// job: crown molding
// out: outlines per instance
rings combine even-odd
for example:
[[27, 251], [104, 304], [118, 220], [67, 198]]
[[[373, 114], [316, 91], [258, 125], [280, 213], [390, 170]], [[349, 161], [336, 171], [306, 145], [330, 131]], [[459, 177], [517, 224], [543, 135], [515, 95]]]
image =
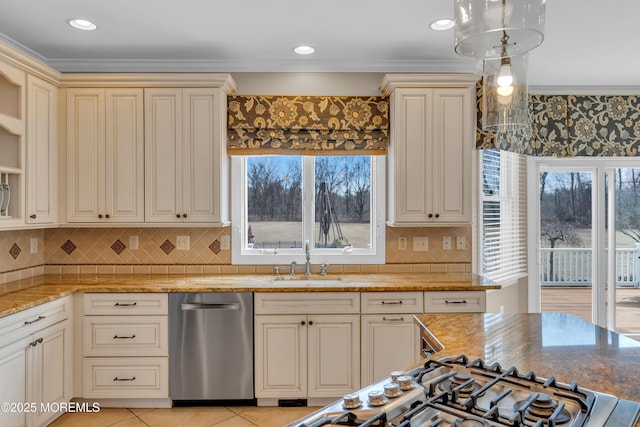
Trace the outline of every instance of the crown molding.
[[48, 82], [57, 86], [61, 77], [61, 73], [47, 64], [45, 58], [15, 41], [8, 37], [0, 33], [0, 59]]
[[390, 95], [393, 90], [397, 88], [411, 88], [450, 87], [473, 87], [482, 76], [478, 74], [460, 73], [448, 73], [446, 74], [386, 74], [380, 86], [380, 91], [386, 95]]
[[640, 95], [640, 86], [631, 85], [627, 86], [553, 86], [531, 85], [529, 87], [529, 94], [538, 95]]
[[237, 91], [237, 85], [231, 74], [213, 73], [93, 73], [87, 74], [65, 73], [61, 75], [60, 84], [61, 87], [163, 87], [171, 86], [182, 87], [218, 87], [223, 89], [225, 93], [229, 94]]

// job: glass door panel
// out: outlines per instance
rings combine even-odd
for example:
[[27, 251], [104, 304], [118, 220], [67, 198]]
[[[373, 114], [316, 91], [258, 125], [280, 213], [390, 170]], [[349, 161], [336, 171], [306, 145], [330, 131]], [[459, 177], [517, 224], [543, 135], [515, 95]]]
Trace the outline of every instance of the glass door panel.
[[588, 321], [592, 321], [593, 288], [592, 284], [593, 264], [592, 235], [592, 188], [593, 172], [575, 171], [542, 170], [539, 177], [540, 181], [540, 221], [539, 225], [540, 237], [539, 248], [540, 258], [539, 277], [541, 289], [541, 312], [565, 312], [575, 315]]
[[[617, 168], [608, 171], [615, 174], [615, 187], [613, 192], [609, 188], [607, 193], [615, 198], [615, 229], [616, 253], [615, 260], [616, 266], [614, 298], [613, 305], [608, 301], [608, 308], [614, 312], [609, 318], [612, 322], [608, 327], [620, 333], [626, 334], [633, 338], [640, 339], [640, 291], [639, 287], [640, 255], [640, 168]], [[607, 291], [607, 296], [611, 295]]]

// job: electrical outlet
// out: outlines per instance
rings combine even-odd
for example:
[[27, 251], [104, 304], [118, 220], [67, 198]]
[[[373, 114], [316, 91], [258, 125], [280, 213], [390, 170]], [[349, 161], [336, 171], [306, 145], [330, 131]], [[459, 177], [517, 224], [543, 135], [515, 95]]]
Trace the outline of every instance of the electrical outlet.
[[139, 248], [139, 244], [138, 237], [137, 235], [130, 235], [129, 238], [129, 249], [132, 250], [136, 250]]
[[176, 249], [178, 250], [185, 251], [190, 249], [190, 236], [186, 235], [187, 236], [182, 236], [178, 235], [176, 238]]
[[33, 254], [37, 253], [38, 251], [38, 238], [31, 238], [30, 241], [30, 253]]
[[222, 235], [220, 238], [220, 249], [223, 250], [229, 250], [230, 248], [230, 236], [226, 235]]
[[413, 251], [416, 252], [427, 252], [428, 250], [428, 237], [420, 237], [414, 236], [412, 240], [413, 240]]
[[464, 236], [456, 236], [456, 249], [459, 251], [465, 250], [466, 248], [466, 237]]
[[398, 250], [404, 251], [407, 250], [407, 238], [405, 237], [399, 237], [398, 240]]
[[442, 243], [442, 249], [445, 250], [451, 250], [451, 236], [443, 236]]

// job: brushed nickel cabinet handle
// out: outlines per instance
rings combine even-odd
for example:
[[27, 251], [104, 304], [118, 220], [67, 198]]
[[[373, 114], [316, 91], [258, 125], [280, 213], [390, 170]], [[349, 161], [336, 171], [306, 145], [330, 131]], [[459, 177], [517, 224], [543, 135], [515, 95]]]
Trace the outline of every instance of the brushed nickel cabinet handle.
[[404, 319], [403, 317], [397, 318], [391, 318], [383, 317], [383, 321], [387, 321], [394, 322], [404, 321]]
[[131, 378], [120, 378], [116, 377], [112, 380], [115, 381], [132, 381], [136, 380], [136, 378], [135, 376]]
[[135, 334], [131, 336], [122, 336], [114, 335], [113, 339], [133, 339], [137, 336]]
[[119, 307], [125, 307], [136, 306], [137, 304], [137, 302], [129, 303], [122, 303], [116, 302], [114, 305], [114, 306]]
[[467, 301], [465, 300], [445, 300], [445, 303], [448, 304], [467, 304]]
[[403, 304], [402, 300], [398, 300], [400, 301], [382, 301], [381, 304], [384, 305], [399, 305]]

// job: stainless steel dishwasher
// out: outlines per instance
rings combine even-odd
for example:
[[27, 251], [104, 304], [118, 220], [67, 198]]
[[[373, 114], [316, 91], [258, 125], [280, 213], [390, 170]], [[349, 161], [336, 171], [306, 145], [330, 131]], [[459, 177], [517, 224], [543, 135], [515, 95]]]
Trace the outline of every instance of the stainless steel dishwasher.
[[175, 404], [208, 401], [241, 401], [254, 399], [253, 350], [253, 293], [222, 293], [208, 292], [206, 293], [169, 293], [170, 374], [170, 395]]

